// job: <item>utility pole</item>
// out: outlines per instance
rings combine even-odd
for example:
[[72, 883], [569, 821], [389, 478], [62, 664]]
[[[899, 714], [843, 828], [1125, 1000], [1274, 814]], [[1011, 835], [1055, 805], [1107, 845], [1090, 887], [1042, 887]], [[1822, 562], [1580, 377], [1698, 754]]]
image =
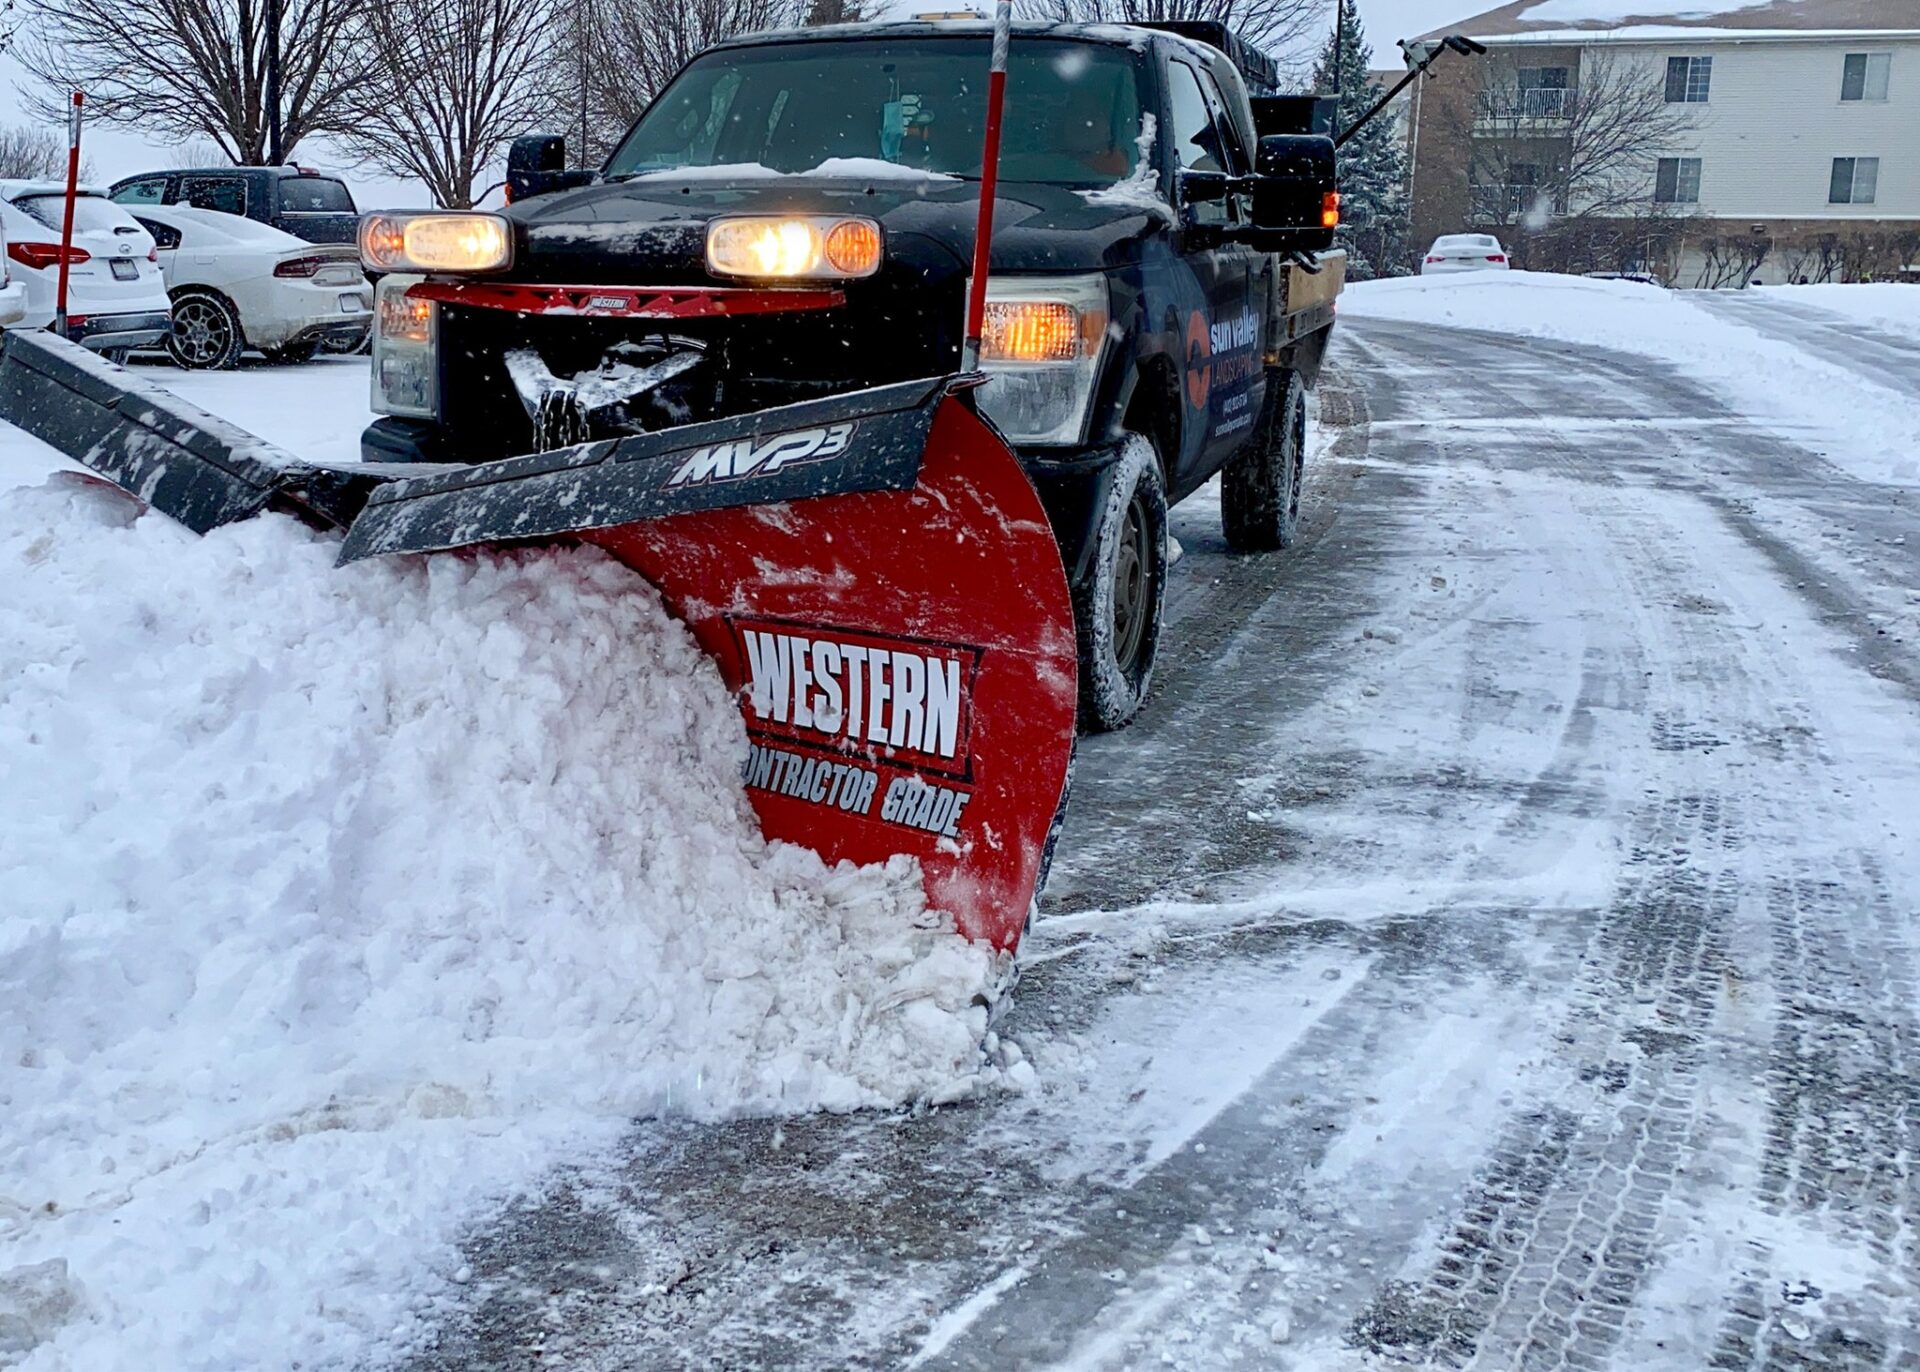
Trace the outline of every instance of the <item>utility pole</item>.
[[1340, 133], [1340, 100], [1343, 95], [1343, 70], [1345, 49], [1346, 13], [1346, 0], [1336, 0], [1336, 24], [1333, 60], [1333, 94], [1335, 101], [1332, 133], [1337, 140]]
[[284, 157], [281, 111], [281, 46], [282, 0], [266, 0], [266, 72], [265, 93], [268, 121], [268, 164], [281, 165]]

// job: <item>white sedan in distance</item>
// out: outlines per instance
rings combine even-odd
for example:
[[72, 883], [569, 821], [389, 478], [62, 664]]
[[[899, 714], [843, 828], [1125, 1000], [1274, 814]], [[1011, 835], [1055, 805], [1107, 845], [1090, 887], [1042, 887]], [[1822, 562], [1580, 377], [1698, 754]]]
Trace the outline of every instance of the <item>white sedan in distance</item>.
[[372, 291], [353, 247], [316, 245], [258, 221], [216, 211], [180, 206], [139, 205], [128, 208], [154, 239], [173, 306], [174, 330], [165, 343], [173, 362], [188, 369], [231, 369], [246, 349], [257, 350], [273, 363], [308, 361], [323, 343], [336, 341], [349, 349], [365, 337], [370, 326]]
[[1422, 276], [1484, 270], [1507, 271], [1510, 265], [1507, 254], [1497, 238], [1484, 234], [1457, 234], [1438, 237], [1425, 256], [1421, 270]]
[[[68, 276], [68, 338], [116, 359], [131, 348], [153, 344], [165, 337], [170, 327], [169, 305], [150, 234], [95, 188], [81, 187], [75, 198], [71, 240], [66, 249]], [[66, 187], [58, 182], [0, 181], [0, 228], [4, 233], [8, 271], [13, 281], [26, 289], [22, 314], [7, 326], [34, 331], [50, 327], [56, 314]]]

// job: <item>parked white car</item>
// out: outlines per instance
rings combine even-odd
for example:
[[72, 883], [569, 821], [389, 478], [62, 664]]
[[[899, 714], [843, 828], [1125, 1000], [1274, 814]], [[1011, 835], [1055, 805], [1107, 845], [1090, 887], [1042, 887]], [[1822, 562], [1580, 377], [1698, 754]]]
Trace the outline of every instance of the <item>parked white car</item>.
[[313, 244], [255, 220], [216, 211], [180, 206], [127, 206], [158, 245], [158, 257], [173, 304], [174, 330], [166, 341], [167, 352], [179, 366], [194, 369], [231, 368], [249, 347], [281, 363], [307, 361], [324, 342], [336, 341], [349, 349], [368, 334], [373, 289], [363, 274], [355, 247]]
[[6, 249], [6, 239], [4, 223], [0, 223], [0, 327], [13, 325], [25, 317], [27, 306], [26, 288], [24, 283], [12, 280]]
[[[96, 188], [87, 187], [76, 196], [68, 266], [68, 336], [93, 350], [122, 356], [129, 348], [149, 345], [166, 337], [171, 327], [170, 307], [151, 235]], [[9, 271], [26, 290], [22, 317], [8, 327], [45, 330], [55, 319], [66, 187], [54, 182], [0, 181], [0, 229], [4, 230]]]
[[1484, 270], [1507, 271], [1510, 266], [1507, 254], [1497, 238], [1486, 234], [1440, 235], [1429, 249], [1422, 264], [1421, 275], [1431, 275]]

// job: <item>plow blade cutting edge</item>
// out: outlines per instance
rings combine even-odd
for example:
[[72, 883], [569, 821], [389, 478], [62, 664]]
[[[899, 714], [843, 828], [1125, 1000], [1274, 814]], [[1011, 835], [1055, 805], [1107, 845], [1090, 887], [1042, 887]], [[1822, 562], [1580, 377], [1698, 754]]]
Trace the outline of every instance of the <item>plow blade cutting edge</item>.
[[1061, 560], [1040, 501], [1011, 451], [945, 379], [892, 386], [656, 433], [380, 485], [350, 528], [341, 559], [565, 536], [598, 545], [654, 583], [738, 693], [750, 743], [744, 778], [765, 834], [815, 849], [828, 859], [872, 863], [903, 852], [921, 860], [930, 904], [952, 913], [962, 933], [1010, 950], [1018, 941], [1041, 878], [1065, 791], [1075, 723], [1076, 663], [1072, 610]]
[[340, 560], [561, 539], [596, 543], [654, 584], [714, 661], [741, 708], [750, 742], [743, 775], [766, 836], [814, 848], [829, 860], [876, 862], [904, 852], [921, 861], [929, 903], [952, 914], [961, 933], [1012, 950], [1041, 882], [1065, 793], [1077, 707], [1075, 634], [1065, 574], [1043, 507], [1016, 459], [949, 377], [906, 383], [689, 426], [480, 465], [436, 468], [304, 463], [61, 340], [8, 333], [0, 347], [0, 413], [197, 533], [274, 508], [346, 532]]

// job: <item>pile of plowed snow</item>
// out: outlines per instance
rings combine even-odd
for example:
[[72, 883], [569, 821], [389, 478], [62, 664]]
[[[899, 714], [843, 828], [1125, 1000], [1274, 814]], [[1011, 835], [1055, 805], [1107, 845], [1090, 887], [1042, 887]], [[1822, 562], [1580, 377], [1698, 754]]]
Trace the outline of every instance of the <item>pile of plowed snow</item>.
[[273, 516], [197, 538], [109, 492], [61, 477], [0, 502], [0, 1367], [319, 1367], [403, 1348], [459, 1263], [452, 1242], [482, 1208], [641, 1113], [835, 1109], [957, 1095], [975, 1081], [992, 960], [924, 907], [914, 867], [827, 870], [813, 854], [761, 841], [737, 780], [745, 736], [716, 672], [638, 578], [593, 551], [386, 561], [335, 570], [335, 543]]

